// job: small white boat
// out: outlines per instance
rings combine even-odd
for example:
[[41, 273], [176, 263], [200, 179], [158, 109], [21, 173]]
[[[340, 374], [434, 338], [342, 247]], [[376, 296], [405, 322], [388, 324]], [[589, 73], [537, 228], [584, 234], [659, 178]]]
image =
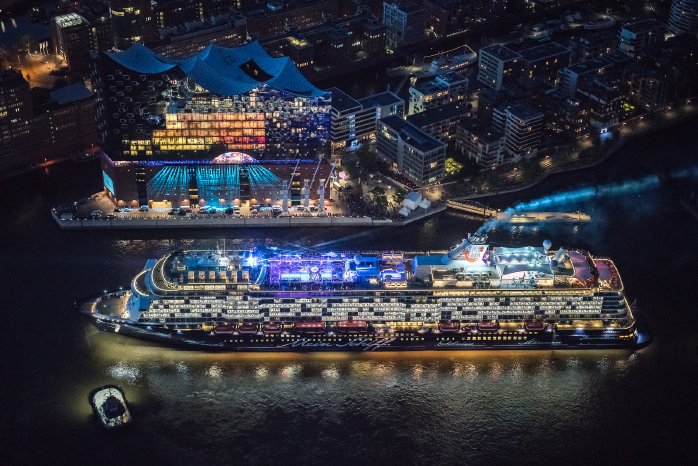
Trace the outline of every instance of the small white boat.
[[114, 430], [124, 427], [132, 422], [132, 417], [128, 408], [125, 397], [121, 389], [115, 385], [107, 385], [98, 388], [93, 391], [90, 396], [90, 402], [94, 411], [103, 427], [109, 430]]

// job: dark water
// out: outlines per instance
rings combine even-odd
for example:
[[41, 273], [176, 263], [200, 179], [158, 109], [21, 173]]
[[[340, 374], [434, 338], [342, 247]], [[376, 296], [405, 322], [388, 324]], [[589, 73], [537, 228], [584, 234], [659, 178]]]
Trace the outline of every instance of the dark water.
[[[322, 463], [413, 464], [594, 463], [605, 464], [692, 463], [697, 429], [698, 318], [695, 293], [698, 286], [698, 222], [678, 205], [687, 186], [673, 183], [657, 189], [564, 208], [590, 211], [597, 221], [580, 229], [570, 226], [529, 231], [497, 230], [492, 238], [499, 244], [537, 243], [548, 237], [556, 244], [580, 246], [616, 259], [631, 298], [636, 298], [651, 327], [655, 343], [640, 351], [553, 352], [549, 351], [422, 353], [413, 354], [215, 355], [168, 349], [112, 334], [100, 334], [71, 310], [73, 299], [126, 283], [148, 259], [180, 246], [213, 246], [217, 238], [246, 246], [258, 242], [289, 247], [420, 249], [448, 247], [479, 225], [456, 214], [445, 214], [417, 225], [395, 230], [255, 230], [159, 232], [60, 232], [49, 219], [48, 207], [98, 190], [97, 165], [65, 165], [0, 183], [0, 269], [2, 288], [2, 352], [0, 464], [315, 464]], [[658, 166], [698, 164], [696, 137], [697, 121], [629, 145], [609, 163], [591, 170], [554, 177], [532, 190], [491, 200], [499, 207], [573, 187], [624, 180], [654, 172]], [[103, 433], [93, 420], [86, 396], [93, 387], [113, 382], [123, 386], [137, 419], [132, 429], [116, 436]]]

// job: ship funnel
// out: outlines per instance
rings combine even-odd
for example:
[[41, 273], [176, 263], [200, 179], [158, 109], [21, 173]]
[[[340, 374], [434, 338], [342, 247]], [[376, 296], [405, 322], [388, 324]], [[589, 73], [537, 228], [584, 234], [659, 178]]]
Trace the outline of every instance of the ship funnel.
[[553, 258], [551, 262], [554, 261], [558, 264], [560, 264], [567, 253], [567, 251], [565, 248], [561, 247], [556, 253]]
[[447, 253], [448, 258], [452, 259], [456, 259], [460, 258], [471, 245], [483, 245], [487, 243], [487, 235], [483, 234], [468, 234], [467, 238], [462, 240], [461, 243], [456, 246]]

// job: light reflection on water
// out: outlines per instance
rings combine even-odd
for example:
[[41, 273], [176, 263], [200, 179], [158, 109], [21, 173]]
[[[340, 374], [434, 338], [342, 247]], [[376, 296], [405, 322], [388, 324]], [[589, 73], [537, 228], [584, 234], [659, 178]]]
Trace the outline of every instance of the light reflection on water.
[[[426, 436], [430, 441], [455, 442], [464, 431], [480, 430], [478, 438], [497, 435], [490, 429], [499, 424], [527, 428], [547, 418], [546, 423], [572, 425], [589, 423], [585, 406], [593, 402], [594, 392], [611, 380], [626, 377], [642, 354], [623, 351], [584, 351], [560, 352], [531, 350], [504, 352], [472, 351], [402, 353], [342, 353], [214, 354], [174, 350], [112, 334], [92, 335], [94, 364], [103, 368], [105, 378], [115, 378], [127, 393], [139, 422], [134, 431], [166, 428], [163, 435], [171, 439], [189, 438], [191, 442], [216, 443], [243, 436], [251, 430], [275, 432], [274, 422], [301, 431], [284, 434], [301, 441], [303, 430], [312, 432], [323, 445], [337, 435], [337, 429], [351, 435], [371, 426], [383, 428], [390, 424], [411, 437]], [[265, 461], [262, 454], [228, 446], [225, 451], [247, 455], [251, 462]], [[466, 444], [458, 447], [461, 452], [475, 451], [478, 446]], [[85, 402], [78, 405], [79, 416], [86, 417]], [[358, 415], [362, 426], [352, 424]], [[204, 454], [203, 461], [215, 458]]]

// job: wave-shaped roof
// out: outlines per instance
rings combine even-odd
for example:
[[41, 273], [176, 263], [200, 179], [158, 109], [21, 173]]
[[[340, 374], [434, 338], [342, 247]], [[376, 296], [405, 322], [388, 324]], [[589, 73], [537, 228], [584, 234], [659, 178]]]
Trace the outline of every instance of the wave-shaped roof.
[[164, 57], [137, 42], [124, 51], [105, 52], [113, 61], [130, 70], [144, 74], [157, 74], [166, 72], [176, 67], [198, 84], [209, 91], [221, 95], [236, 95], [246, 93], [264, 83], [276, 89], [288, 92], [299, 96], [314, 97], [325, 95], [327, 92], [316, 87], [307, 80], [288, 57], [275, 58], [269, 55], [258, 42], [254, 41], [235, 48], [222, 47], [214, 44], [210, 45], [198, 53], [189, 57], [181, 58]]

